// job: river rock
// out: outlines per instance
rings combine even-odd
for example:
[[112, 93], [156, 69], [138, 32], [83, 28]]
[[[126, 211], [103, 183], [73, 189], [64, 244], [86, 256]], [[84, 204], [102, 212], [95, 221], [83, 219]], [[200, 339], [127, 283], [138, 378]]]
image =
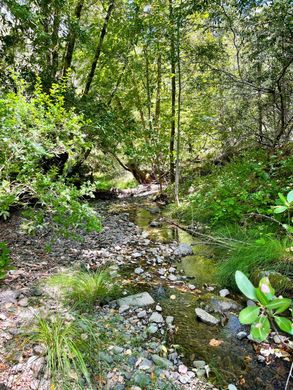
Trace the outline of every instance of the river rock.
[[218, 297], [215, 296], [210, 300], [210, 304], [212, 308], [215, 312], [223, 312], [233, 310], [237, 310], [237, 311], [241, 309], [241, 305], [240, 305], [235, 301], [228, 298]]
[[157, 221], [153, 220], [155, 221], [151, 221], [149, 225], [151, 226], [149, 227], [156, 227], [154, 228], [158, 227], [161, 227], [162, 224], [158, 221]]
[[155, 334], [158, 330], [158, 328], [156, 324], [151, 324], [147, 329], [148, 333], [153, 334]]
[[151, 369], [152, 365], [153, 365], [152, 362], [148, 359], [144, 358], [139, 365], [139, 369], [146, 371]]
[[140, 311], [137, 315], [137, 317], [141, 319], [141, 318], [145, 318], [147, 314], [145, 310]]
[[219, 295], [222, 297], [225, 297], [229, 295], [230, 293], [231, 292], [227, 289], [222, 289], [219, 291]]
[[190, 245], [185, 243], [181, 243], [174, 251], [174, 253], [176, 256], [180, 256], [184, 257], [185, 256], [192, 255], [193, 253], [192, 247]]
[[153, 356], [152, 354], [152, 359], [157, 366], [168, 369], [168, 368], [172, 368], [173, 366], [172, 362], [171, 362], [167, 359], [159, 356], [159, 355], [154, 354]]
[[149, 322], [160, 323], [164, 323], [164, 321], [163, 317], [160, 313], [156, 312], [153, 312], [150, 318], [149, 317]]
[[136, 275], [137, 274], [139, 275], [143, 273], [144, 273], [144, 271], [141, 267], [137, 267], [137, 269], [136, 267], [134, 271]]
[[237, 390], [237, 387], [233, 384], [229, 384], [228, 386], [228, 390]]
[[142, 292], [144, 293], [140, 293], [122, 298], [118, 299], [117, 302], [121, 309], [121, 307], [126, 305], [134, 307], [136, 306], [138, 307], [142, 307], [154, 304], [155, 302], [151, 296], [148, 292]]
[[172, 316], [168, 316], [167, 315], [166, 320], [167, 325], [172, 325], [173, 321], [174, 321], [174, 317]]
[[237, 338], [240, 340], [242, 340], [247, 337], [247, 333], [243, 331], [241, 331], [237, 333]]
[[203, 322], [210, 325], [217, 325], [219, 322], [219, 320], [215, 317], [210, 314], [204, 310], [200, 308], [196, 308], [195, 311], [197, 317]]
[[197, 361], [193, 361], [193, 367], [197, 368], [198, 369], [204, 369], [206, 365], [206, 362], [202, 360], [195, 360]]

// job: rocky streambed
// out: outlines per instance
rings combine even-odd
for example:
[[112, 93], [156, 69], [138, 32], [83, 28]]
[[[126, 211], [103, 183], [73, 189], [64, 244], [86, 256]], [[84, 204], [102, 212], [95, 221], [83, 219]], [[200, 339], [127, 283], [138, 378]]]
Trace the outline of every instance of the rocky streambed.
[[[276, 358], [276, 351], [281, 350], [276, 342], [273, 351], [268, 343], [257, 347], [248, 340], [246, 330], [240, 325], [236, 315], [241, 306], [246, 305], [226, 289], [219, 289], [214, 281], [215, 261], [210, 248], [197, 242], [188, 234], [161, 221], [161, 209], [147, 201], [131, 199], [97, 203], [97, 209], [103, 221], [103, 231], [99, 233], [83, 234], [82, 240], [53, 239], [49, 230], [38, 236], [29, 238], [18, 233], [20, 217], [15, 214], [10, 221], [0, 224], [0, 240], [6, 242], [11, 249], [11, 256], [15, 266], [0, 288], [0, 388], [17, 389], [49, 389], [49, 379], [45, 367], [44, 351], [37, 345], [26, 348], [20, 345], [19, 334], [22, 328], [30, 326], [38, 315], [46, 315], [58, 312], [65, 316], [70, 315], [42, 281], [52, 274], [68, 268], [81, 267], [93, 270], [106, 265], [113, 277], [119, 278], [124, 292], [124, 297], [96, 310], [92, 317], [107, 340], [99, 352], [99, 383], [96, 388], [115, 389], [211, 389], [216, 387], [226, 389], [283, 389], [289, 370], [289, 362]], [[209, 384], [205, 380], [211, 380], [215, 385]]]

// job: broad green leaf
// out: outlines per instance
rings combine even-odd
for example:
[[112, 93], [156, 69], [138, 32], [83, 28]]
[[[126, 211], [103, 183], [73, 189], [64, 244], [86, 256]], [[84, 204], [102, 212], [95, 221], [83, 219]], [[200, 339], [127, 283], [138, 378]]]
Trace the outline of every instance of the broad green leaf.
[[290, 307], [292, 303], [291, 299], [287, 298], [281, 298], [279, 299], [277, 298], [267, 304], [266, 307], [271, 310], [276, 310], [276, 313], [280, 313], [284, 311]]
[[259, 289], [261, 288], [256, 288], [256, 295], [260, 303], [264, 306], [266, 306], [270, 301], [266, 295]]
[[288, 203], [292, 203], [293, 201], [293, 190], [291, 190], [287, 195], [287, 201]]
[[287, 210], [287, 206], [275, 206], [274, 209], [274, 213], [277, 214], [282, 213]]
[[261, 342], [262, 341], [266, 340], [270, 332], [270, 324], [268, 318], [265, 316], [259, 316], [256, 321], [252, 324], [251, 329], [250, 336], [251, 336], [253, 340]]
[[265, 295], [268, 300], [271, 300], [273, 297], [275, 293], [275, 291], [271, 285], [268, 277], [265, 277], [261, 279], [259, 283], [259, 288], [261, 292]]
[[242, 324], [251, 324], [254, 322], [255, 322], [259, 315], [260, 309], [260, 307], [256, 306], [249, 306], [242, 310], [241, 311], [239, 314], [239, 319]]
[[237, 285], [239, 289], [244, 295], [250, 299], [257, 301], [258, 300], [256, 294], [255, 288], [248, 278], [247, 277], [247, 276], [240, 271], [236, 271], [235, 276], [235, 280]]
[[285, 197], [282, 193], [278, 193], [278, 195], [281, 201], [285, 204], [287, 203], [287, 201]]
[[277, 316], [273, 318], [275, 319], [275, 321], [280, 329], [285, 332], [291, 335], [293, 335], [293, 328], [292, 321], [291, 321], [288, 319], [283, 317], [279, 317]]

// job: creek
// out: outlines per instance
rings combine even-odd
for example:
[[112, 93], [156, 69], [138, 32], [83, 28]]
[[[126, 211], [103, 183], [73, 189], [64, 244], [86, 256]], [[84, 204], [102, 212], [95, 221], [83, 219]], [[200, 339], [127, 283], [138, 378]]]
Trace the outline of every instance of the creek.
[[[178, 272], [188, 279], [186, 283], [194, 284], [196, 289], [192, 291], [186, 291], [175, 284], [159, 278], [156, 282], [134, 284], [134, 292], [148, 291], [162, 307], [164, 315], [174, 316], [176, 329], [168, 341], [169, 346], [177, 346], [184, 355], [184, 360], [186, 364], [191, 366], [194, 360], [204, 360], [211, 368], [210, 380], [220, 388], [227, 389], [227, 385], [232, 383], [237, 384], [237, 388], [255, 390], [261, 389], [274, 390], [284, 389], [289, 369], [289, 363], [277, 358], [268, 365], [259, 361], [253, 345], [248, 339], [241, 340], [237, 339], [237, 333], [246, 329], [240, 324], [236, 312], [225, 312], [222, 318], [221, 325], [213, 326], [205, 324], [197, 319], [194, 311], [196, 307], [203, 307], [214, 299], [219, 299], [219, 287], [216, 281], [216, 258], [212, 247], [202, 243], [188, 233], [165, 222], [163, 218], [160, 226], [154, 228], [149, 226], [151, 221], [160, 219], [164, 214], [163, 210], [157, 213], [152, 212], [153, 204], [142, 200], [122, 201], [113, 205], [114, 212], [127, 212], [131, 221], [148, 233], [150, 239], [166, 243], [175, 241], [192, 245], [193, 255], [184, 257], [176, 265]], [[245, 305], [245, 301], [240, 297], [234, 294], [228, 296], [241, 305]], [[126, 275], [131, 279], [133, 272], [132, 266], [124, 268]], [[218, 346], [211, 345], [211, 339], [221, 342]], [[144, 268], [148, 268], [148, 272], [152, 272], [151, 266], [141, 263]], [[215, 288], [212, 292], [207, 291], [208, 286]], [[176, 299], [170, 300], [170, 295], [175, 295]]]

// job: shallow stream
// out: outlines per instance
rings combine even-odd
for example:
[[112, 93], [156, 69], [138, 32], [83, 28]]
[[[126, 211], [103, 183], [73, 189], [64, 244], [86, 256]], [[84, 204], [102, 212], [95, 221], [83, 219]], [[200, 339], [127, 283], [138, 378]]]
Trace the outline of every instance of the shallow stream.
[[[158, 284], [141, 284], [136, 286], [136, 291], [148, 291], [162, 307], [165, 316], [172, 315], [175, 319], [176, 330], [169, 340], [169, 346], [178, 345], [183, 353], [186, 364], [191, 365], [193, 360], [205, 360], [211, 369], [210, 379], [221, 389], [227, 389], [228, 384], [235, 384], [238, 389], [259, 390], [257, 389], [279, 390], [284, 389], [289, 369], [289, 363], [279, 359], [268, 365], [257, 361], [257, 355], [253, 348], [253, 344], [246, 339], [239, 341], [236, 336], [239, 331], [244, 330], [236, 314], [228, 313], [222, 325], [214, 326], [205, 324], [197, 320], [194, 309], [204, 302], [208, 302], [214, 297], [218, 297], [219, 288], [216, 284], [216, 259], [211, 247], [201, 243], [188, 233], [178, 228], [162, 222], [162, 226], [154, 228], [150, 227], [150, 222], [159, 219], [163, 213], [154, 214], [151, 210], [152, 205], [142, 202], [119, 202], [116, 206], [118, 211], [128, 212], [130, 219], [143, 230], [148, 232], [151, 239], [163, 242], [170, 242], [175, 240], [179, 243], [187, 243], [192, 245], [194, 254], [183, 258], [181, 262], [176, 264], [178, 270], [182, 270], [184, 275], [188, 277], [188, 282], [196, 286], [196, 290], [191, 292], [171, 286], [166, 282], [158, 281]], [[202, 287], [205, 285], [214, 286], [215, 290], [211, 293]], [[221, 343], [217, 346], [209, 345], [213, 338]], [[243, 304], [240, 297], [233, 295], [229, 297]], [[175, 295], [177, 299], [171, 300], [170, 295]]]

